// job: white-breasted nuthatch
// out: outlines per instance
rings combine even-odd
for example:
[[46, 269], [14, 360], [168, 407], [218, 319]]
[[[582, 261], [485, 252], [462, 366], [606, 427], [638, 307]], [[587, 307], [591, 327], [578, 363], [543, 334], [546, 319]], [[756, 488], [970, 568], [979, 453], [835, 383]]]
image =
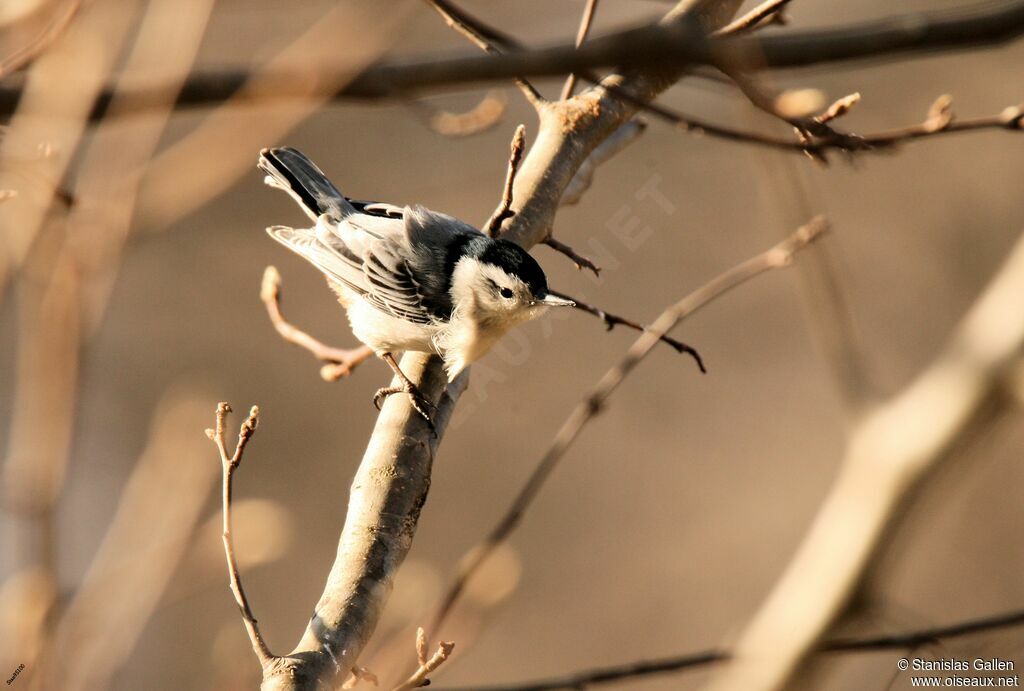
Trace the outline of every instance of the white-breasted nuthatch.
[[401, 391], [409, 394], [416, 410], [432, 424], [427, 408], [434, 408], [400, 369], [393, 355], [400, 350], [440, 354], [450, 381], [485, 353], [512, 327], [542, 314], [549, 306], [573, 306], [573, 301], [549, 294], [546, 277], [538, 263], [523, 249], [510, 241], [491, 238], [465, 222], [420, 206], [405, 207], [347, 199], [304, 154], [288, 147], [261, 150], [258, 166], [268, 174], [264, 182], [289, 193], [315, 223], [313, 228], [269, 227], [267, 233], [322, 271], [347, 312], [353, 334], [387, 363], [398, 377], [402, 386], [381, 388], [373, 398], [378, 407], [385, 396]]

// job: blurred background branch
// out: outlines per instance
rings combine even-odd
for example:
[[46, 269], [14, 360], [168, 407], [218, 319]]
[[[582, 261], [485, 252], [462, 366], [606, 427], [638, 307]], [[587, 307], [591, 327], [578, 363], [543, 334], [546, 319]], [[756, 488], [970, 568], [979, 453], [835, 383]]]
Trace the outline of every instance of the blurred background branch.
[[[436, 675], [544, 674], [618, 656], [652, 659], [509, 688], [571, 688], [714, 663], [713, 688], [819, 687], [826, 652], [914, 648], [1019, 625], [1019, 563], [995, 540], [1016, 524], [1015, 502], [972, 511], [970, 483], [941, 480], [962, 465], [987, 496], [1016, 487], [1015, 465], [985, 466], [1019, 454], [1021, 440], [989, 423], [1020, 409], [1022, 252], [1000, 228], [1020, 226], [1019, 163], [1002, 140], [1023, 128], [1012, 73], [1024, 24], [1024, 1], [900, 13], [878, 4], [846, 8], [843, 20], [812, 3], [769, 0], [740, 13], [740, 0], [687, 0], [656, 21], [648, 4], [581, 1], [570, 6], [482, 7], [486, 21], [448, 0], [381, 6], [361, 0], [300, 4], [133, 1], [18, 0], [0, 6], [0, 368], [4, 546], [0, 574], [0, 659], [26, 688], [253, 688], [259, 671], [223, 587], [223, 556], [212, 547], [222, 529], [209, 490], [215, 479], [199, 430], [212, 399], [182, 381], [265, 402], [282, 420], [262, 441], [279, 462], [250, 477], [266, 497], [233, 502], [233, 575], [243, 568], [265, 621], [257, 649], [271, 688], [310, 688], [337, 674], [367, 685], [376, 671], [388, 687], [411, 688]], [[645, 328], [595, 306], [624, 303], [626, 315], [762, 245], [772, 209], [806, 218], [827, 207], [842, 230], [804, 262], [807, 323], [820, 339], [835, 391], [822, 382], [790, 303], [770, 282], [692, 320], [715, 377], [679, 379], [669, 370], [622, 389], [611, 420], [575, 443], [592, 458], [584, 475], [550, 471], [629, 370], [619, 368], [578, 406], [533, 475], [516, 463], [577, 398], [593, 364], [609, 358], [607, 340], [551, 319], [511, 338], [478, 368], [455, 425], [428, 523], [409, 558], [441, 441], [468, 379], [448, 385], [435, 359], [407, 355], [402, 366], [440, 406], [438, 438], [395, 396], [376, 420], [356, 389], [379, 377], [364, 348], [337, 348], [337, 305], [290, 302], [289, 315], [326, 341], [297, 328], [280, 310], [280, 275], [268, 269], [260, 296], [275, 331], [320, 359], [327, 390], [274, 337], [251, 290], [255, 268], [280, 259], [255, 238], [277, 210], [256, 191], [255, 152], [288, 136], [336, 169], [343, 188], [483, 219], [501, 190], [492, 226], [525, 247], [546, 242], [593, 276], [551, 261], [553, 285], [584, 281], [579, 307], [607, 321]], [[905, 592], [918, 593], [917, 610], [953, 626], [885, 625], [906, 635], [839, 635], [877, 587], [894, 532], [920, 550], [939, 529], [915, 530], [905, 516], [922, 515], [954, 532], [980, 534], [974, 580], [943, 564], [939, 548], [902, 558], [931, 575], [878, 598], [891, 618]], [[659, 658], [658, 649], [725, 639], [726, 624], [746, 618], [783, 564], [831, 477], [845, 423], [850, 436], [841, 470], [803, 545], [737, 643], [696, 654]], [[523, 493], [484, 546], [468, 553], [455, 589], [444, 593], [443, 569], [524, 479]], [[858, 168], [813, 166], [779, 174], [797, 152], [818, 165], [925, 139], [936, 143], [900, 157], [855, 158]], [[432, 657], [423, 636], [411, 674], [407, 630], [433, 615], [448, 639]], [[642, 334], [627, 360], [632, 368], [660, 339], [685, 352], [661, 320]], [[524, 120], [537, 116], [498, 190], [508, 145], [504, 123]], [[787, 70], [866, 59], [852, 90], [847, 73]], [[326, 553], [337, 543], [338, 555], [313, 616], [306, 622]], [[949, 603], [973, 593], [969, 611], [1006, 611], [982, 620], [964, 620]], [[926, 491], [962, 502], [942, 512], [916, 502]], [[337, 541], [340, 488], [354, 476], [343, 533]], [[972, 307], [976, 291], [1005, 253], [1007, 265]], [[466, 37], [487, 54], [436, 51]], [[942, 331], [961, 310], [968, 313], [937, 357]], [[672, 126], [642, 138], [644, 112]], [[283, 635], [304, 625], [305, 635], [288, 656]], [[948, 95], [948, 91], [978, 117], [956, 118]], [[597, 637], [604, 617], [622, 624], [616, 635]], [[799, 13], [800, 28], [780, 30], [784, 11]], [[547, 483], [560, 501], [530, 503]], [[945, 59], [944, 52], [979, 47], [991, 51]], [[738, 95], [751, 122], [733, 124]], [[708, 138], [757, 145], [721, 150]], [[355, 465], [368, 426], [375, 425], [358, 470]], [[857, 332], [871, 345], [871, 378]], [[754, 176], [749, 151], [769, 162]], [[532, 520], [509, 542], [528, 505]]]

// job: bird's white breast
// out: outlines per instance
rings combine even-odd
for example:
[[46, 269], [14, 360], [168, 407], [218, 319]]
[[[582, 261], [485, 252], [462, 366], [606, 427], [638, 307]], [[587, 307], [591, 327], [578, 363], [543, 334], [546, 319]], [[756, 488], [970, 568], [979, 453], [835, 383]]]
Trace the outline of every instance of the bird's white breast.
[[348, 318], [354, 335], [362, 342], [379, 354], [387, 352], [412, 351], [435, 353], [439, 352], [434, 345], [433, 338], [440, 328], [436, 325], [414, 323], [387, 314], [368, 303], [363, 297], [349, 291], [346, 297]]

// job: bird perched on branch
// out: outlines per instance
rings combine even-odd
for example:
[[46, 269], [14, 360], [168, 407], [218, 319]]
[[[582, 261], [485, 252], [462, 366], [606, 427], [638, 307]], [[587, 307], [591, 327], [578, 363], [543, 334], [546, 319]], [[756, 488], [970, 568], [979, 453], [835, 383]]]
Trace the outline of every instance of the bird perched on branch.
[[312, 228], [270, 227], [267, 233], [322, 271], [347, 312], [354, 335], [389, 365], [402, 384], [379, 389], [373, 399], [377, 408], [390, 393], [408, 393], [416, 410], [432, 425], [429, 409], [434, 407], [402, 372], [393, 354], [402, 350], [440, 354], [450, 382], [472, 362], [483, 356], [511, 327], [541, 315], [550, 306], [571, 306], [575, 303], [549, 293], [543, 269], [524, 249], [509, 241], [490, 238], [465, 222], [420, 206], [400, 207], [385, 203], [361, 202], [346, 198], [311, 160], [293, 148], [262, 149], [257, 166], [268, 174], [264, 182], [291, 195], [315, 223]]

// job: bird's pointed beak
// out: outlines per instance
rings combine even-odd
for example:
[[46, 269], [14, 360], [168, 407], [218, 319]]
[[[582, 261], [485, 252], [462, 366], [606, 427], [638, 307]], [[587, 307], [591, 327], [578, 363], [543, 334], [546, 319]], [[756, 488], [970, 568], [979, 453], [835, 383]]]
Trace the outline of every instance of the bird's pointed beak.
[[537, 302], [542, 305], [552, 307], [574, 307], [575, 303], [574, 301], [556, 296], [548, 292], [542, 299]]

